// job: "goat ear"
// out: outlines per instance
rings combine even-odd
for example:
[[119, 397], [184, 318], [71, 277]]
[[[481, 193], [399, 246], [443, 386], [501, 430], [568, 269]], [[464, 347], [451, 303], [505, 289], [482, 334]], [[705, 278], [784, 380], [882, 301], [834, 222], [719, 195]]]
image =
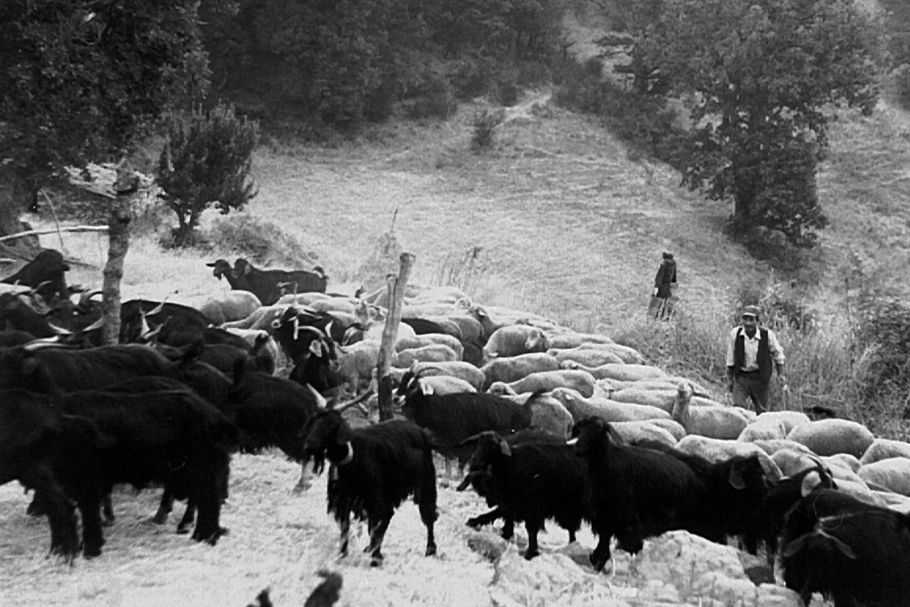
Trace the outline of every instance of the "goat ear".
[[425, 382], [421, 381], [420, 380], [419, 384], [421, 392], [424, 396], [429, 396], [434, 394], [434, 391], [431, 385]]
[[805, 497], [811, 493], [821, 482], [821, 478], [817, 471], [812, 471], [804, 476], [800, 488], [800, 493], [801, 497]]
[[499, 436], [497, 441], [499, 445], [500, 450], [502, 454], [507, 457], [511, 457], [512, 453], [509, 445], [505, 439]]
[[323, 355], [323, 345], [321, 341], [315, 338], [310, 344], [308, 349], [310, 353], [317, 357], [321, 358]]
[[608, 439], [616, 445], [621, 445], [625, 444], [625, 441], [619, 432], [610, 424], [605, 422], [604, 424]]

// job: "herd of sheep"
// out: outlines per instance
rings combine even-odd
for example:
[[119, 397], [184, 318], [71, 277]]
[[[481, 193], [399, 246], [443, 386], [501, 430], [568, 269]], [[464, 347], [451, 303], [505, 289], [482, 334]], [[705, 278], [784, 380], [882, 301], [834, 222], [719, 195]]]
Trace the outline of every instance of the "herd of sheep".
[[[102, 541], [97, 513], [103, 492], [116, 482], [160, 482], [166, 491], [156, 522], [163, 521], [174, 497], [190, 499], [181, 527], [187, 528], [200, 506], [194, 538], [214, 543], [219, 535], [217, 495], [227, 493], [226, 452], [276, 446], [304, 466], [298, 490], [310, 485], [306, 468], [328, 465], [328, 507], [340, 526], [342, 552], [346, 552], [351, 516], [368, 522], [372, 564], [382, 563], [382, 540], [396, 507], [413, 495], [427, 531], [425, 555], [436, 553], [437, 477], [434, 454], [459, 467], [460, 490], [472, 487], [492, 508], [466, 522], [478, 528], [503, 519], [502, 537], [512, 538], [515, 523], [524, 523], [528, 536], [527, 559], [538, 556], [537, 534], [549, 519], [568, 531], [569, 542], [586, 522], [599, 540], [589, 559], [596, 571], [605, 567], [615, 548], [635, 554], [645, 539], [679, 528], [720, 543], [737, 540], [749, 552], [763, 551], [771, 565], [781, 564], [783, 581], [807, 602], [813, 591], [833, 597], [837, 605], [906, 605], [910, 599], [910, 456], [910, 443], [876, 437], [860, 423], [844, 419], [812, 419], [801, 411], [754, 412], [718, 402], [704, 386], [651, 365], [635, 349], [598, 334], [576, 332], [533, 313], [476, 304], [455, 287], [407, 287], [392, 360], [395, 419], [377, 423], [376, 374], [388, 303], [386, 290], [352, 296], [325, 293], [325, 275], [320, 271], [321, 289], [278, 296], [266, 271], [222, 260], [208, 265], [237, 287], [244, 275], [258, 281], [202, 302], [138, 302], [130, 340], [152, 341], [159, 354], [137, 353], [140, 346], [103, 346], [92, 364], [84, 349], [54, 351], [47, 343], [8, 345], [0, 351], [5, 367], [0, 376], [4, 399], [58, 401], [103, 426], [104, 416], [86, 402], [83, 390], [103, 388], [109, 401], [135, 393], [154, 419], [162, 394], [201, 395], [199, 419], [211, 419], [220, 434], [202, 439], [191, 435], [192, 423], [161, 422], [162, 436], [185, 435], [219, 458], [198, 464], [211, 467], [205, 493], [194, 493], [190, 477], [174, 475], [174, 451], [128, 452], [115, 469], [101, 445], [97, 468], [108, 474], [79, 508], [93, 527], [91, 554], [100, 553]], [[50, 469], [62, 475], [62, 490], [49, 479], [41, 486], [46, 508], [65, 510], [63, 494], [88, 482], [48, 455]], [[75, 527], [64, 514], [51, 522], [54, 547], [73, 553]], [[148, 473], [134, 481], [123, 460], [147, 462]], [[105, 381], [111, 372], [127, 378], [112, 397]], [[85, 346], [84, 334], [98, 328], [87, 324], [64, 339]], [[142, 433], [138, 428], [116, 437], [124, 449]], [[0, 473], [12, 468], [2, 457], [20, 455], [0, 445]], [[19, 424], [9, 403], [0, 408], [2, 419]], [[60, 388], [37, 399], [32, 394], [56, 383]], [[38, 367], [43, 386], [25, 381]], [[123, 355], [132, 361], [128, 370], [113, 365]], [[117, 421], [140, 425], [127, 411]], [[150, 370], [140, 371], [138, 361], [147, 358]]]

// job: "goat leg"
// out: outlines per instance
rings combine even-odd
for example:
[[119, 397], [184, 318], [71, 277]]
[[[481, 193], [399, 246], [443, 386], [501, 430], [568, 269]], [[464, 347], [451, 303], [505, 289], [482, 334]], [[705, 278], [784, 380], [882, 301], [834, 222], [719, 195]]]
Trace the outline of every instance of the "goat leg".
[[529, 519], [525, 521], [525, 525], [528, 537], [528, 546], [525, 555], [525, 559], [530, 560], [539, 555], [538, 538], [538, 533], [542, 525], [541, 521], [533, 520]]
[[387, 515], [375, 520], [371, 518], [369, 526], [370, 538], [369, 552], [371, 556], [370, 566], [377, 567], [381, 565], [384, 557], [381, 553], [381, 546], [387, 529], [389, 525], [391, 516]]

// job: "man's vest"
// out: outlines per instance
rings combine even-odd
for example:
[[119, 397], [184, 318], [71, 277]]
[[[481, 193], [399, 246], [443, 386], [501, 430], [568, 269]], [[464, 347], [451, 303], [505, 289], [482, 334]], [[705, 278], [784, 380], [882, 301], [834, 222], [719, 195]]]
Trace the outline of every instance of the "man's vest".
[[[763, 328], [759, 328], [760, 338], [757, 353], [757, 361], [760, 377], [763, 382], [769, 382], [771, 378], [772, 366], [772, 362], [768, 337], [768, 330]], [[735, 338], [734, 349], [734, 371], [735, 375], [740, 375], [745, 361], [744, 334], [744, 329], [740, 327]]]

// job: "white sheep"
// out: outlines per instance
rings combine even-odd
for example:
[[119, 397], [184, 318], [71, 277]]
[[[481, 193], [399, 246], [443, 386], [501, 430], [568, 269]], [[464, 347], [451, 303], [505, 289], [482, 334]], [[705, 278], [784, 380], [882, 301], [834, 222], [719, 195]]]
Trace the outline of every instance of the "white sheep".
[[597, 367], [609, 363], [625, 363], [616, 353], [600, 347], [595, 347], [588, 345], [577, 348], [565, 349], [551, 349], [546, 352], [552, 356], [561, 364], [567, 361], [573, 361], [587, 367]]
[[498, 381], [506, 383], [511, 383], [535, 372], [558, 370], [559, 365], [557, 360], [545, 353], [529, 353], [516, 356], [494, 359], [485, 364], [481, 369], [486, 377], [484, 387], [489, 387], [494, 382]]
[[542, 431], [567, 441], [570, 438], [574, 420], [571, 414], [559, 400], [545, 393], [535, 395], [524, 403], [531, 415], [531, 423], [530, 428]]
[[784, 439], [794, 427], [811, 421], [808, 416], [801, 412], [795, 411], [770, 411], [761, 413], [751, 422], [745, 428], [737, 439], [743, 441], [753, 441], [761, 439]]
[[[607, 379], [619, 382], [636, 382], [647, 379], [662, 379], [667, 378], [667, 374], [661, 369], [652, 365], [619, 363], [608, 363], [597, 366], [587, 366], [572, 360], [565, 360], [561, 366], [567, 369], [577, 369], [586, 371], [597, 379]], [[572, 349], [554, 345], [554, 349]]]
[[675, 393], [680, 383], [687, 383], [693, 388], [693, 404], [721, 404], [716, 400], [710, 397], [710, 392], [690, 379], [674, 376], [665, 378], [643, 379], [636, 381], [621, 381], [608, 379], [598, 380], [598, 385], [601, 389], [610, 394], [629, 389], [652, 390], [664, 391], [670, 393]]
[[676, 449], [682, 452], [699, 456], [716, 463], [724, 461], [737, 456], [747, 457], [756, 456], [761, 464], [766, 475], [771, 481], [775, 482], [781, 479], [783, 475], [780, 469], [762, 449], [753, 443], [748, 443], [731, 440], [717, 439], [699, 435], [690, 434], [681, 439], [676, 445]]
[[534, 352], [545, 352], [550, 348], [545, 333], [539, 328], [528, 325], [509, 325], [497, 329], [489, 338], [483, 348], [484, 356], [489, 360]]
[[654, 422], [657, 420], [645, 420], [641, 421], [632, 421], [612, 422], [611, 426], [622, 438], [628, 444], [637, 444], [644, 441], [663, 444], [670, 447], [674, 447], [678, 441], [678, 438], [665, 428]]
[[209, 297], [198, 308], [209, 323], [219, 325], [228, 322], [244, 319], [261, 307], [262, 303], [256, 295], [248, 291], [242, 290], [232, 290], [225, 292], [220, 298]]
[[[778, 467], [783, 475], [787, 477], [792, 477], [807, 469], [816, 468], [821, 462], [818, 456], [806, 450], [783, 448], [770, 453], [770, 458]], [[758, 443], [744, 443], [751, 444], [758, 446]]]
[[[439, 375], [448, 375], [457, 377], [467, 382], [479, 392], [483, 389], [485, 382], [485, 376], [483, 372], [475, 366], [463, 361], [442, 361], [440, 362], [418, 362], [414, 364], [408, 369], [414, 376], [425, 377]], [[400, 374], [403, 375], [405, 371], [401, 369]], [[399, 374], [398, 384], [401, 378]]]
[[456, 338], [451, 335], [440, 333], [427, 333], [413, 336], [414, 337], [400, 337], [396, 340], [395, 347], [396, 351], [399, 351], [438, 344], [442, 344], [448, 347], [455, 352], [456, 356], [455, 360], [462, 360], [464, 348], [461, 342]]
[[691, 406], [692, 396], [692, 388], [686, 383], [682, 383], [678, 388], [672, 414], [673, 419], [679, 422], [685, 429], [687, 433], [718, 439], [736, 439], [752, 419], [747, 411], [738, 407], [725, 406], [721, 405]]
[[550, 394], [559, 400], [572, 415], [573, 419], [577, 422], [588, 417], [598, 417], [610, 422], [658, 419], [669, 419], [669, 414], [658, 408], [619, 402], [600, 397], [585, 398], [576, 391], [568, 388], [556, 388]]
[[839, 453], [829, 456], [825, 456], [821, 458], [825, 463], [831, 467], [842, 467], [856, 474], [862, 465], [859, 459], [850, 454], [844, 453]]
[[392, 358], [392, 365], [404, 368], [408, 368], [417, 362], [448, 362], [460, 360], [458, 354], [451, 348], [444, 344], [436, 343], [428, 345], [406, 349], [393, 353]]
[[790, 449], [814, 455], [810, 449], [799, 443], [783, 438], [785, 439], [758, 439], [750, 442], [757, 445], [770, 455], [780, 450], [786, 449]]
[[358, 393], [363, 383], [369, 380], [375, 374], [381, 342], [374, 340], [364, 340], [346, 347], [337, 346], [337, 352], [338, 372], [345, 378], [353, 393]]
[[860, 458], [874, 440], [872, 433], [862, 424], [849, 420], [833, 418], [811, 421], [793, 428], [787, 437], [808, 447], [817, 454], [822, 456], [833, 455], [837, 453], [848, 453]]
[[548, 392], [557, 387], [562, 387], [575, 389], [585, 397], [589, 398], [594, 394], [595, 384], [594, 378], [586, 372], [560, 369], [561, 370], [537, 372], [511, 383], [495, 382], [491, 385], [488, 391], [492, 393], [504, 393], [519, 394], [528, 392], [532, 393], [541, 391]]
[[860, 463], [864, 465], [887, 458], [896, 457], [901, 457], [910, 458], [910, 443], [897, 440], [881, 438], [876, 438], [860, 458]]
[[626, 402], [636, 404], [646, 405], [660, 408], [671, 414], [676, 400], [677, 390], [675, 387], [671, 390], [661, 389], [651, 389], [640, 387], [629, 387], [623, 389], [607, 393], [608, 397], [619, 402]]
[[580, 333], [569, 330], [558, 330], [547, 333], [552, 348], [565, 349], [574, 348], [588, 344], [609, 344], [614, 342], [609, 337], [597, 334], [585, 333]]
[[477, 393], [475, 387], [463, 379], [449, 375], [421, 375], [421, 382], [431, 387], [434, 394], [472, 393]]
[[857, 474], [867, 485], [881, 487], [889, 491], [910, 497], [910, 459], [898, 456], [884, 459], [862, 465]]

